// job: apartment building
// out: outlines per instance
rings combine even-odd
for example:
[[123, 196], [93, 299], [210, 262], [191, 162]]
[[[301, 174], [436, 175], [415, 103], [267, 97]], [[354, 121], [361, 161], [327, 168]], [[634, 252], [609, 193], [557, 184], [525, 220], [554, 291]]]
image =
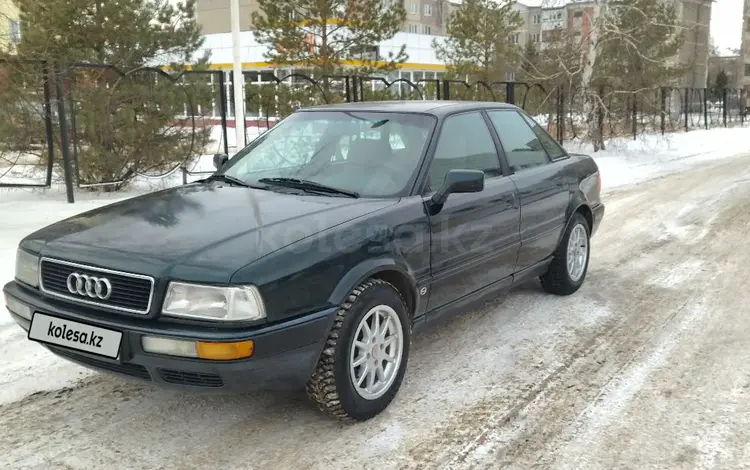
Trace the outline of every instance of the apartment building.
[[592, 25], [591, 21], [594, 13], [594, 2], [579, 2], [564, 4], [553, 7], [529, 6], [517, 1], [513, 6], [514, 10], [518, 11], [524, 19], [524, 24], [519, 34], [519, 44], [523, 46], [530, 42], [534, 43], [538, 48], [543, 49], [546, 42], [551, 41], [557, 31], [564, 30], [569, 32], [578, 37], [588, 37]]
[[738, 78], [738, 86], [744, 87], [747, 93], [750, 94], [750, 0], [744, 0], [742, 39], [740, 53], [740, 57], [738, 61], [738, 69], [736, 73]]
[[[197, 0], [196, 5], [196, 17], [202, 29], [203, 34], [209, 35], [214, 34], [227, 33], [231, 32], [230, 0]], [[257, 0], [239, 0], [240, 16], [240, 27], [241, 31], [248, 31], [251, 27], [251, 16], [253, 12], [259, 11], [259, 5]]]
[[[678, 13], [685, 37], [684, 44], [674, 61], [691, 65], [690, 69], [680, 82], [678, 86], [687, 87], [702, 88], [706, 86], [708, 75], [708, 68], [711, 10], [712, 0], [681, 0], [677, 2]], [[551, 40], [557, 31], [563, 30], [575, 36], [585, 39], [589, 36], [595, 11], [595, 3], [591, 1], [571, 1], [566, 3], [547, 8], [527, 6], [519, 3], [517, 9], [521, 11], [526, 23], [520, 35], [523, 43], [528, 41], [539, 42], [541, 50], [545, 47], [545, 43]], [[746, 56], [750, 63], [750, 44]], [[750, 32], [746, 26], [746, 33], [750, 39]]]
[[13, 52], [14, 46], [20, 41], [21, 35], [21, 30], [18, 10], [12, 0], [0, 0], [0, 52]]
[[682, 63], [692, 65], [681, 81], [680, 87], [702, 88], [707, 85], [708, 73], [708, 60], [710, 53], [710, 28], [711, 12], [713, 0], [682, 0], [678, 5], [678, 12], [684, 31], [684, 43], [677, 59]]
[[447, 25], [447, 15], [452, 9], [447, 0], [405, 0], [404, 5], [406, 12], [406, 18], [401, 31], [416, 34], [421, 34], [441, 36], [445, 35], [445, 29]]
[[[404, 0], [404, 6], [406, 10], [406, 17], [401, 31], [409, 33], [441, 36], [445, 34], [445, 28], [447, 24], [447, 16], [452, 9], [450, 0]], [[230, 16], [230, 0], [197, 0], [196, 5], [196, 15], [204, 34], [211, 34], [226, 33], [231, 31]], [[240, 30], [245, 31], [250, 30], [252, 13], [261, 10], [257, 0], [239, 0], [240, 12]]]
[[519, 45], [523, 46], [530, 42], [534, 43], [536, 45], [540, 44], [542, 40], [542, 8], [528, 6], [522, 3], [517, 2], [513, 4], [512, 8], [520, 14], [523, 19], [523, 24], [520, 31], [519, 30], [517, 41]]
[[741, 56], [737, 55], [730, 56], [711, 56], [708, 60], [708, 71], [707, 86], [711, 87], [715, 85], [719, 74], [723, 71], [727, 75], [728, 81], [728, 88], [737, 88], [741, 86], [742, 76], [738, 74], [738, 67], [741, 61]]

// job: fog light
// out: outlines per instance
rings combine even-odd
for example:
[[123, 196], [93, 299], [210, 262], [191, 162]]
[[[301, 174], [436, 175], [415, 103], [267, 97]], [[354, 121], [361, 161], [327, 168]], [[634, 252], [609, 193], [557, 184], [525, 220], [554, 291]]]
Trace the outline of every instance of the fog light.
[[161, 337], [143, 336], [141, 340], [142, 346], [144, 351], [150, 353], [167, 355], [185, 357], [198, 357], [198, 353], [196, 347], [196, 343], [193, 341], [177, 340]]
[[248, 341], [234, 342], [213, 343], [207, 342], [197, 342], [197, 351], [198, 355], [201, 359], [218, 360], [231, 360], [248, 358], [252, 356], [254, 352], [254, 340], [246, 340]]
[[31, 321], [32, 317], [32, 311], [31, 307], [23, 303], [19, 300], [14, 297], [5, 294], [5, 301], [7, 309], [14, 314], [18, 316], [27, 320]]

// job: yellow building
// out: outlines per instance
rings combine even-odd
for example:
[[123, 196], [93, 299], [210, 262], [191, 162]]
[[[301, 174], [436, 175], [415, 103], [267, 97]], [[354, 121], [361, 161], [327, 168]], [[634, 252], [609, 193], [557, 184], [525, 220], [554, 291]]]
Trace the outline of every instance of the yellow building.
[[0, 0], [0, 51], [5, 52], [12, 52], [15, 45], [20, 41], [21, 33], [18, 10], [13, 1], [14, 0]]

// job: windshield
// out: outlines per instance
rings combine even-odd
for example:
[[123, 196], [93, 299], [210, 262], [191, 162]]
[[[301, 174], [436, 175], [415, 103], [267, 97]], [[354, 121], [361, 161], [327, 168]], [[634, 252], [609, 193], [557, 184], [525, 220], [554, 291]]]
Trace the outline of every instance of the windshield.
[[293, 178], [356, 193], [364, 197], [382, 197], [399, 195], [405, 191], [407, 184], [416, 170], [436, 121], [434, 117], [419, 114], [333, 111], [296, 112], [258, 138], [232, 158], [222, 173], [251, 185], [267, 182], [269, 178]]

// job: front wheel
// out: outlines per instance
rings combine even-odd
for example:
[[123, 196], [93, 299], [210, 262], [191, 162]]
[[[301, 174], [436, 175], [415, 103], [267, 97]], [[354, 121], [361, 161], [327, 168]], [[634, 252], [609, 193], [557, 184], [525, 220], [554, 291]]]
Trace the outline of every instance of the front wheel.
[[588, 269], [590, 250], [590, 230], [587, 220], [579, 213], [575, 213], [572, 218], [557, 249], [553, 255], [553, 259], [546, 273], [540, 277], [543, 289], [547, 292], [558, 295], [570, 295], [576, 292], [584, 282]]
[[407, 366], [410, 343], [410, 322], [405, 301], [397, 289], [389, 283], [378, 279], [369, 279], [354, 289], [339, 309], [327, 341], [316, 368], [306, 387], [307, 394], [321, 410], [338, 419], [364, 421], [377, 415], [389, 405], [399, 390]]

